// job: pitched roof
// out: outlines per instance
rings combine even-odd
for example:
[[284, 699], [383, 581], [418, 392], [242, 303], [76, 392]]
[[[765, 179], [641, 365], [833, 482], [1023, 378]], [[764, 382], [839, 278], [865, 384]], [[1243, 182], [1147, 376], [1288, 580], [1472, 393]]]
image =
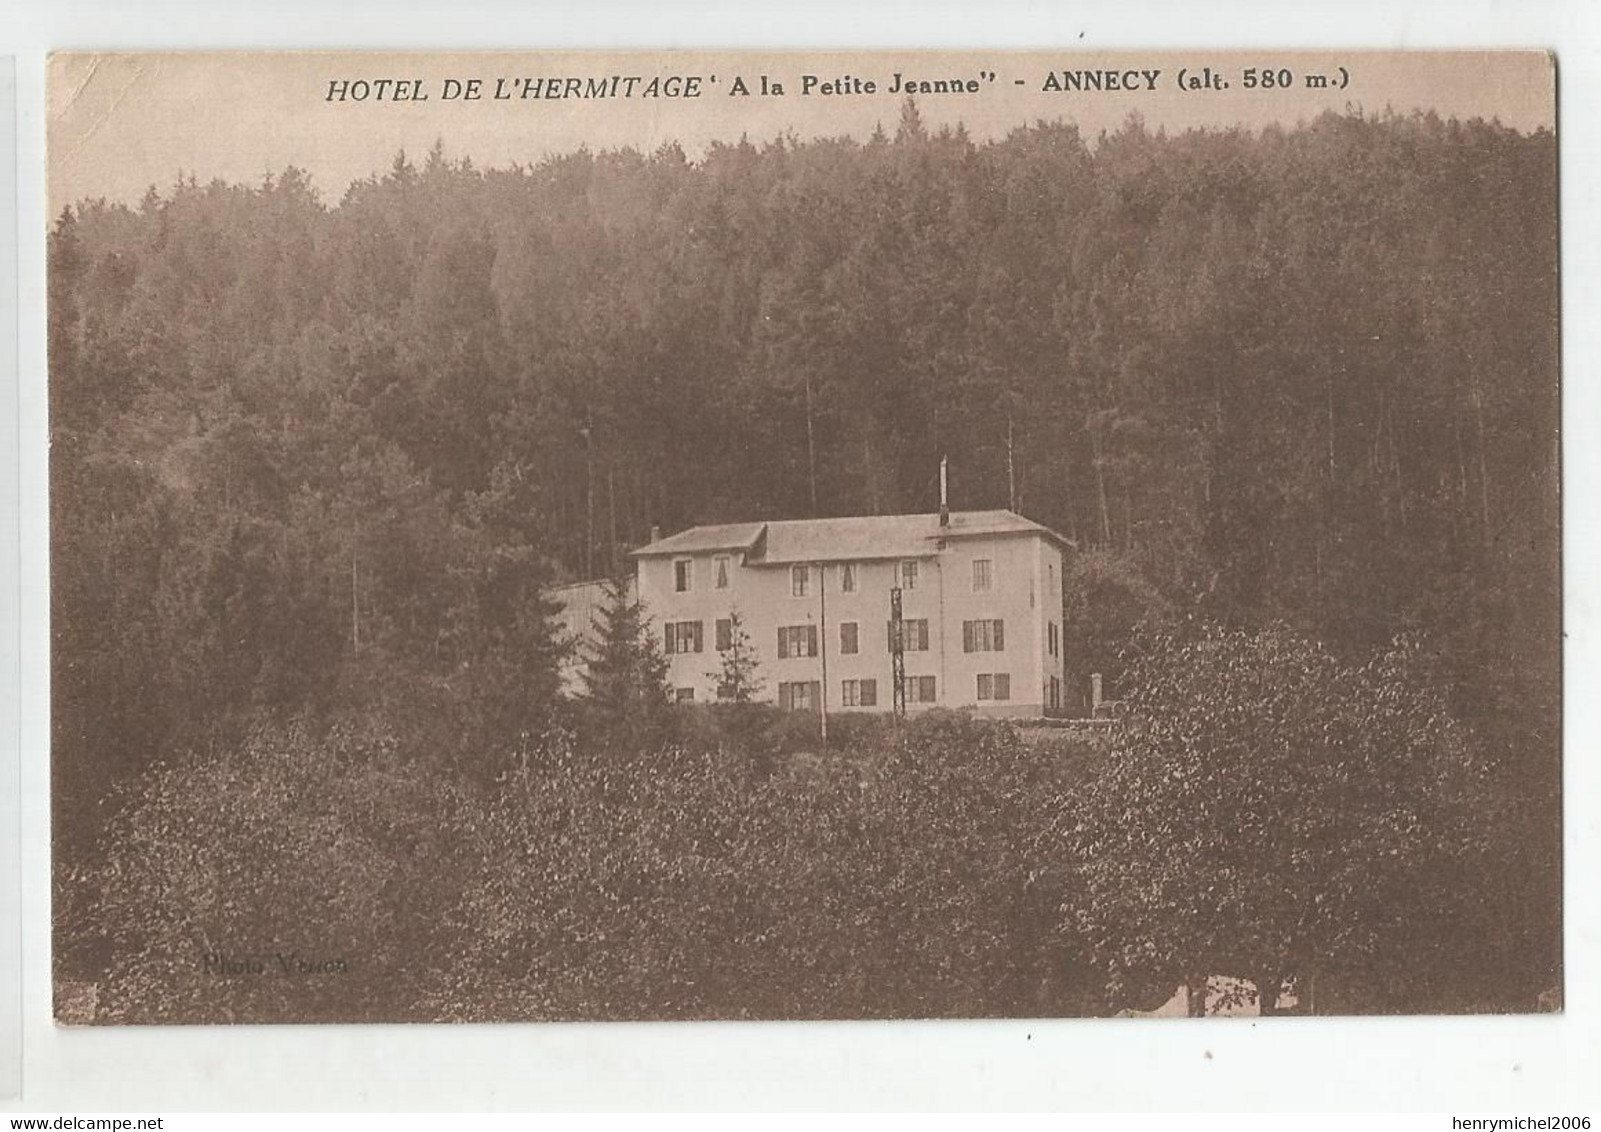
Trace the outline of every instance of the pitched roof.
[[767, 523], [746, 523], [700, 526], [690, 528], [641, 547], [632, 552], [636, 556], [673, 555], [690, 554], [721, 550], [747, 550], [752, 549]]
[[745, 550], [748, 565], [929, 557], [939, 552], [941, 540], [1017, 534], [1038, 534], [1066, 547], [1070, 541], [1050, 529], [1007, 510], [950, 512], [949, 525], [941, 528], [938, 513], [797, 520], [695, 527], [637, 549], [632, 553], [639, 557], [687, 554], [717, 550]]

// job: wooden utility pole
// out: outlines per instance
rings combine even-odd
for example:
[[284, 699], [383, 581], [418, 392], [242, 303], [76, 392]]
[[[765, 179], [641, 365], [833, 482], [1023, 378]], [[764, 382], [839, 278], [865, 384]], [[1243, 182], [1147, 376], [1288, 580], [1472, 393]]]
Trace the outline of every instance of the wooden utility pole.
[[827, 718], [828, 694], [827, 644], [828, 638], [826, 614], [826, 571], [823, 563], [817, 563], [820, 605], [819, 626], [819, 653], [821, 664], [821, 680], [819, 700], [821, 745], [826, 749], [828, 745], [828, 722]]

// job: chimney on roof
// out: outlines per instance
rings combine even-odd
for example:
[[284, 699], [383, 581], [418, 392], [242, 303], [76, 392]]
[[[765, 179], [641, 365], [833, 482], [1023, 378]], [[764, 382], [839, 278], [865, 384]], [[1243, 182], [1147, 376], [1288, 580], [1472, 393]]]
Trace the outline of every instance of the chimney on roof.
[[947, 481], [947, 458], [942, 456], [940, 466], [940, 528], [945, 528], [949, 526], [949, 515]]
[[661, 529], [659, 525], [653, 524], [650, 528], [650, 544], [658, 543], [661, 539]]

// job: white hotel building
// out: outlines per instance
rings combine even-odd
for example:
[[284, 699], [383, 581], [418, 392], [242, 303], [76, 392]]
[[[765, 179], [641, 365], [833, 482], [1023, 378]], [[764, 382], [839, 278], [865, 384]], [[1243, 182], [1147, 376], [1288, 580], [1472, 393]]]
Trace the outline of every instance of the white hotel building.
[[997, 715], [1039, 716], [1062, 708], [1064, 537], [1008, 510], [744, 523], [694, 527], [635, 549], [638, 595], [669, 660], [671, 684], [679, 701], [713, 701], [735, 611], [753, 648], [764, 700], [795, 710], [888, 711], [892, 709], [891, 588], [901, 587], [907, 709], [948, 706]]

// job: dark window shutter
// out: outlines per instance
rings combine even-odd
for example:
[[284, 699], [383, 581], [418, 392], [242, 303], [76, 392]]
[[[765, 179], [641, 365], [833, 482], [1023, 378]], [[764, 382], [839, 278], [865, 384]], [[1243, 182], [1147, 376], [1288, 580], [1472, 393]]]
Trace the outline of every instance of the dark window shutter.
[[1004, 638], [1004, 620], [998, 619], [993, 622], [994, 644], [993, 646], [996, 651], [1004, 651], [1005, 647]]
[[963, 649], [964, 653], [972, 653], [975, 649], [975, 623], [972, 621], [963, 621]]
[[818, 652], [818, 638], [817, 627], [814, 625], [807, 625], [807, 640], [808, 656], [816, 656]]
[[861, 680], [859, 701], [861, 706], [876, 706], [876, 680], [872, 679]]
[[693, 623], [693, 650], [696, 654], [703, 652], [703, 622], [697, 621]]
[[788, 656], [787, 643], [787, 636], [784, 628], [780, 627], [777, 631], [777, 655], [779, 659], [786, 659]]
[[1010, 679], [1009, 674], [995, 674], [994, 681], [994, 699], [999, 700], [1010, 700]]

